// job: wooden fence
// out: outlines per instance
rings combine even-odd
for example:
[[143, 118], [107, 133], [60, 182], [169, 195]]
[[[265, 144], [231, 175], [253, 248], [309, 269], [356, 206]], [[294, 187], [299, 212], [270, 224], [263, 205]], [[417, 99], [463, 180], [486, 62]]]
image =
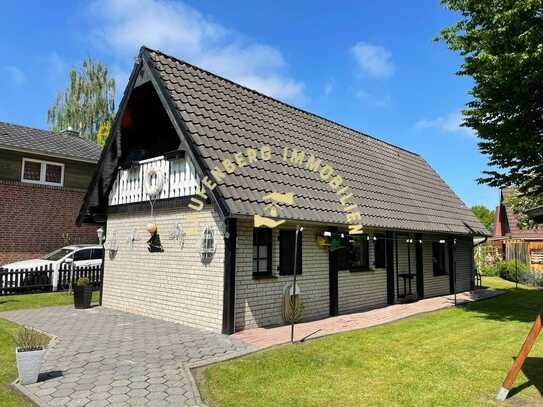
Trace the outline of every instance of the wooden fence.
[[[54, 287], [57, 286], [57, 291], [69, 289], [71, 283], [75, 284], [80, 277], [87, 277], [95, 288], [99, 287], [101, 283], [101, 266], [96, 266], [76, 267], [72, 269], [68, 263], [59, 267], [58, 272], [51, 266], [35, 268], [9, 270], [11, 269], [0, 268], [0, 296], [6, 295], [30, 293], [49, 292], [53, 291]], [[55, 278], [57, 280], [55, 285]]]

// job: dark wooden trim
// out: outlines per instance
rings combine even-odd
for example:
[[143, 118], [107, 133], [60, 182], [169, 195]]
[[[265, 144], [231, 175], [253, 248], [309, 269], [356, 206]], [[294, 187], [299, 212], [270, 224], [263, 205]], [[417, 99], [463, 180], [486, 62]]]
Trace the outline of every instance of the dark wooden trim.
[[399, 278], [398, 274], [399, 264], [399, 259], [398, 238], [398, 234], [397, 232], [393, 232], [394, 251], [395, 263], [395, 270], [396, 294], [396, 298], [400, 298], [399, 287]]
[[[118, 205], [110, 206], [108, 207], [107, 214], [120, 213], [129, 213], [141, 211], [148, 211], [150, 205], [148, 201], [140, 201], [142, 202], [137, 202]], [[192, 196], [187, 196], [163, 199], [157, 200], [154, 204], [154, 209], [165, 209], [182, 208], [187, 206], [191, 199], [195, 195], [190, 195]], [[209, 200], [206, 200], [206, 204], [210, 202]]]
[[[329, 307], [330, 316], [334, 316], [338, 315], [339, 310], [338, 309], [338, 265], [337, 252], [329, 250]], [[335, 228], [331, 229], [334, 230]]]
[[[103, 165], [104, 160], [110, 149], [112, 144], [116, 142], [119, 147], [120, 139], [120, 122], [125, 110], [133, 90], [134, 90], [136, 81], [142, 69], [142, 59], [138, 56], [136, 60], [127, 85], [125, 89], [118, 109], [112, 124], [106, 144], [103, 148], [94, 173], [84, 198], [83, 203], [76, 221], [79, 226], [84, 223], [100, 223], [92, 220], [97, 214], [88, 214], [90, 202], [89, 201], [94, 189], [98, 186], [98, 182], [102, 179]], [[114, 183], [117, 171], [117, 169], [113, 171], [110, 186], [109, 184], [106, 196], [108, 196]], [[117, 156], [120, 150], [117, 148]]]
[[390, 231], [385, 231], [385, 265], [387, 277], [387, 303], [390, 305], [395, 303], [395, 294], [394, 290], [395, 284], [394, 280], [395, 280], [394, 253], [394, 233]]
[[[172, 123], [178, 134], [182, 148], [190, 158], [202, 179], [205, 175], [209, 176], [206, 165], [204, 161], [197, 151], [193, 139], [192, 134], [184, 122], [181, 118], [177, 109], [162, 81], [159, 75], [152, 66], [149, 60], [148, 49], [143, 46], [141, 54], [144, 67], [149, 70], [151, 81]], [[230, 210], [224, 199], [220, 194], [217, 187], [208, 193], [212, 201], [215, 205], [220, 217], [224, 220], [230, 216]]]
[[[103, 294], [104, 276], [105, 262], [106, 254], [105, 256], [106, 251], [102, 244], [102, 262], [100, 272], [100, 278], [99, 299], [99, 305], [102, 306], [103, 302]], [[103, 239], [105, 240], [107, 232], [107, 223], [106, 221], [102, 227], [104, 232], [103, 235]], [[98, 243], [102, 243], [104, 242], [100, 242]]]
[[455, 260], [455, 248], [453, 242], [454, 238], [450, 237], [447, 239], [448, 253], [448, 266], [449, 282], [450, 294], [454, 294], [455, 290], [455, 278], [456, 270], [454, 270]]
[[424, 298], [424, 272], [423, 255], [423, 251], [422, 234], [414, 234], [415, 241], [415, 245], [416, 267], [416, 279], [417, 297], [420, 299]]
[[235, 330], [235, 283], [236, 261], [237, 224], [237, 220], [234, 218], [229, 218], [225, 220], [226, 229], [225, 244], [224, 273], [223, 311], [223, 315], [222, 334], [233, 334]]

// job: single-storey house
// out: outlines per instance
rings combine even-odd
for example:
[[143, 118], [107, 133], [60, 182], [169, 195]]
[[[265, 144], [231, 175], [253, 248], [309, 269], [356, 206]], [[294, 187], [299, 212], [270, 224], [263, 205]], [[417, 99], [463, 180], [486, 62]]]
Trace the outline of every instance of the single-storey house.
[[[77, 221], [106, 225], [103, 306], [228, 333], [238, 330], [284, 323], [282, 312], [285, 293], [290, 293], [295, 268], [304, 321], [379, 307], [399, 301], [438, 296], [473, 288], [473, 235], [487, 235], [486, 229], [421, 156], [276, 100], [170, 56], [144, 47], [139, 53], [110, 135]], [[297, 247], [295, 227], [303, 227]]]
[[534, 271], [543, 272], [543, 225], [541, 224], [529, 229], [520, 227], [519, 218], [507, 204], [508, 197], [515, 191], [514, 188], [503, 188], [500, 192], [500, 202], [496, 209], [496, 217], [494, 233], [489, 242], [500, 250], [503, 260], [509, 260], [516, 259], [528, 265], [529, 268]]
[[76, 226], [76, 220], [86, 191], [94, 173], [100, 154], [101, 148], [93, 142], [81, 138], [77, 132], [69, 130], [58, 133], [0, 121], [0, 227], [3, 231], [3, 236], [0, 240], [0, 265], [16, 261], [38, 257], [68, 244], [81, 243], [97, 243], [96, 227], [88, 225], [81, 227]]

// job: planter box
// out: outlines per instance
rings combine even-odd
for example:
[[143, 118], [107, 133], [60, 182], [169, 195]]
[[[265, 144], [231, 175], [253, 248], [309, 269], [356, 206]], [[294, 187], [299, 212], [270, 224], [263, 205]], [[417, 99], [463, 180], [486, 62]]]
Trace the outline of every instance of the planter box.
[[93, 288], [92, 285], [88, 285], [84, 286], [74, 286], [74, 305], [76, 309], [85, 309], [90, 308], [92, 296], [92, 292]]
[[46, 351], [45, 349], [41, 350], [21, 352], [17, 349], [16, 352], [16, 362], [19, 375], [19, 379], [21, 384], [26, 385], [36, 383], [40, 372], [41, 367]]

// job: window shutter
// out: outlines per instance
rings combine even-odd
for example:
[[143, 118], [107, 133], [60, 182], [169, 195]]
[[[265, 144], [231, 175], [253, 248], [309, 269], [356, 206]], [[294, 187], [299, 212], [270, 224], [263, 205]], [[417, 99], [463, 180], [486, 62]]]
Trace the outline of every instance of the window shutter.
[[[279, 265], [280, 275], [292, 275], [294, 268], [294, 251], [296, 235], [296, 232], [291, 230], [280, 230], [279, 234], [280, 252], [280, 258]], [[298, 242], [297, 265], [298, 274], [302, 273], [302, 233], [300, 233]]]
[[385, 266], [385, 242], [384, 237], [379, 235], [380, 236], [376, 236], [377, 240], [374, 240], [374, 247], [375, 263], [375, 267], [378, 268], [384, 268]]
[[362, 251], [361, 256], [362, 254], [361, 262], [361, 266], [364, 268], [369, 268], [369, 244], [368, 235], [363, 234], [365, 235], [362, 235], [361, 247]]

